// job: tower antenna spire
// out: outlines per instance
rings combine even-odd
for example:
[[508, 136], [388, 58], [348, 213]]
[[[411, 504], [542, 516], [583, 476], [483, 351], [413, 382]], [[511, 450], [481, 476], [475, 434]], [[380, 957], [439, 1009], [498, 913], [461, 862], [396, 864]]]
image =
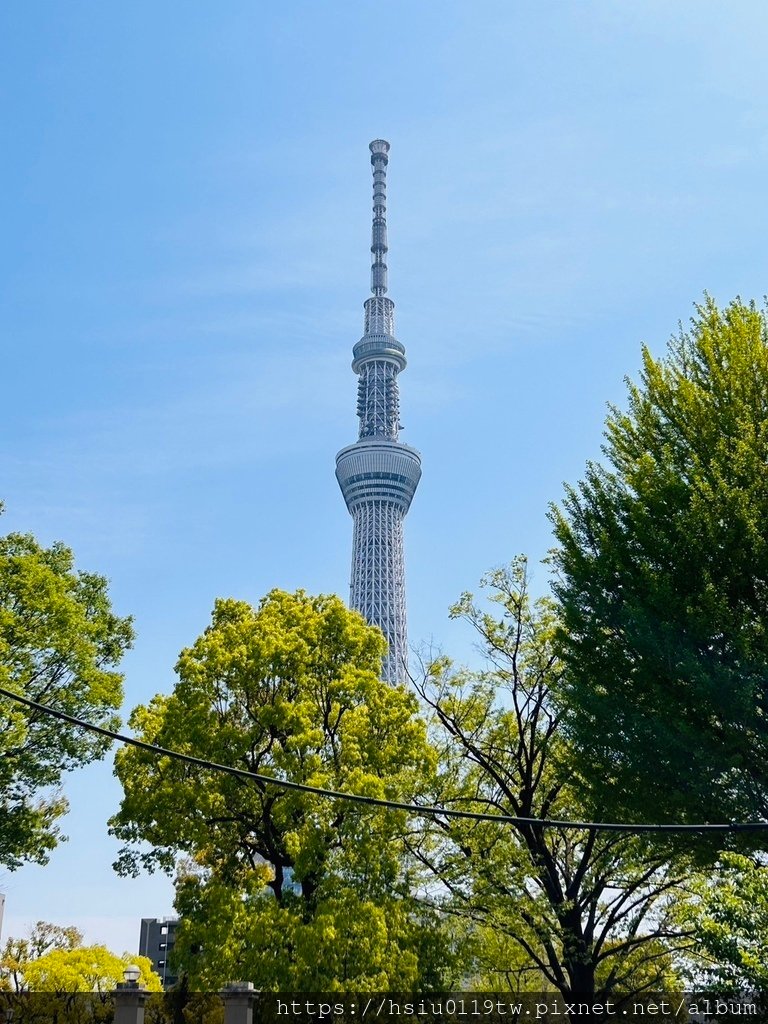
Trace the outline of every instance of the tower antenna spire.
[[397, 376], [406, 367], [405, 348], [394, 336], [394, 303], [387, 295], [386, 173], [390, 143], [378, 138], [369, 144], [373, 174], [373, 198], [371, 296], [365, 302], [364, 335], [353, 349], [352, 369], [358, 376], [359, 440], [341, 450], [336, 457], [336, 475], [353, 522], [353, 545], [350, 606], [382, 630], [389, 644], [382, 670], [382, 678], [393, 684], [407, 679], [407, 643], [403, 535], [403, 524], [421, 476], [421, 458], [417, 451], [399, 441], [399, 392]]
[[386, 259], [388, 249], [387, 240], [386, 206], [386, 172], [390, 146], [387, 141], [376, 139], [369, 144], [373, 174], [373, 212], [371, 252], [373, 257], [371, 271], [371, 291], [374, 296], [382, 296], [386, 294], [388, 269]]

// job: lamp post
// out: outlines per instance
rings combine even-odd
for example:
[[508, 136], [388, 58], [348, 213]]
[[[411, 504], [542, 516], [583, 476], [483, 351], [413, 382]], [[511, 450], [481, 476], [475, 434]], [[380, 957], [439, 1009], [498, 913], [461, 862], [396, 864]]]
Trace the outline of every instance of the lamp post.
[[114, 995], [115, 1015], [113, 1024], [144, 1024], [144, 1007], [148, 994], [146, 990], [139, 986], [140, 969], [135, 965], [131, 964], [125, 968], [123, 974], [125, 979], [123, 983], [118, 983]]

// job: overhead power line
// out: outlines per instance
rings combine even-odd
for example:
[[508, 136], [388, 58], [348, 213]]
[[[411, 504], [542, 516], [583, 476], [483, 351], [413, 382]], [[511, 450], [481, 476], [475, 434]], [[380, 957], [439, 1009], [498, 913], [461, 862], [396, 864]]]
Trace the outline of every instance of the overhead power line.
[[20, 704], [80, 728], [130, 746], [210, 771], [220, 772], [234, 777], [327, 798], [403, 811], [421, 816], [465, 819], [523, 826], [576, 830], [587, 830], [636, 834], [657, 833], [727, 833], [768, 831], [768, 822], [677, 824], [616, 823], [572, 821], [503, 815], [426, 805], [412, 804], [358, 794], [343, 792], [277, 778], [218, 763], [169, 749], [131, 737], [75, 717], [51, 707], [0, 687], [0, 695]]

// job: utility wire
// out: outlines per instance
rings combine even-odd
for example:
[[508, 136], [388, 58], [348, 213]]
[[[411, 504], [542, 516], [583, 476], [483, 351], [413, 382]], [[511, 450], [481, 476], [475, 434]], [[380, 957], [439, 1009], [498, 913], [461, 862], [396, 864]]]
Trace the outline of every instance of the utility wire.
[[511, 816], [432, 806], [406, 803], [328, 789], [276, 778], [199, 758], [143, 741], [83, 720], [0, 687], [0, 695], [20, 704], [80, 728], [133, 747], [211, 771], [217, 771], [235, 777], [328, 798], [404, 811], [421, 816], [465, 819], [535, 827], [633, 833], [713, 833], [756, 832], [768, 830], [768, 820], [742, 823], [664, 824], [585, 822]]

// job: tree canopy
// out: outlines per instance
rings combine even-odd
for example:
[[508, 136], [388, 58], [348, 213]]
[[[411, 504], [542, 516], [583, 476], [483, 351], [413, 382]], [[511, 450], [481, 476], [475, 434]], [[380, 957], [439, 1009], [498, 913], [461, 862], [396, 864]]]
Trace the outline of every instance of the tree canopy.
[[101, 945], [88, 946], [77, 946], [71, 949], [51, 949], [40, 957], [29, 961], [24, 968], [25, 984], [31, 992], [46, 992], [59, 994], [82, 993], [96, 993], [105, 994], [113, 991], [118, 983], [123, 983], [125, 969], [131, 964], [139, 968], [139, 984], [149, 991], [162, 991], [162, 982], [154, 970], [148, 957], [125, 953], [121, 957]]
[[[7, 1011], [7, 1018], [37, 1024], [48, 1024], [52, 1021], [62, 1024], [107, 1024], [115, 1019], [110, 997], [118, 984], [124, 982], [124, 971], [130, 964], [139, 968], [139, 984], [149, 992], [160, 993], [163, 985], [149, 958], [125, 953], [120, 957], [102, 945], [84, 946], [82, 933], [73, 926], [64, 927], [39, 920], [26, 937], [8, 939], [0, 952], [0, 1015]], [[168, 1017], [163, 1015], [152, 1019], [167, 1021]], [[154, 1009], [162, 1011], [161, 1001]]]
[[[122, 701], [122, 675], [115, 669], [134, 637], [130, 619], [117, 617], [111, 609], [105, 578], [75, 569], [73, 552], [60, 543], [44, 549], [32, 536], [13, 533], [0, 538], [0, 687], [101, 725], [116, 727], [115, 713]], [[61, 837], [57, 823], [68, 807], [58, 787], [65, 772], [104, 756], [110, 741], [93, 734], [87, 734], [0, 696], [0, 865], [13, 870], [25, 861], [44, 862]]]
[[710, 872], [696, 874], [688, 882], [686, 900], [681, 903], [678, 912], [679, 920], [696, 935], [696, 949], [688, 964], [688, 972], [694, 988], [713, 986], [724, 992], [754, 991], [765, 993], [768, 989], [768, 867], [758, 858], [730, 851], [722, 853]]
[[0, 976], [4, 984], [0, 987], [19, 993], [24, 991], [69, 993], [106, 992], [113, 990], [116, 984], [124, 981], [124, 969], [134, 963], [140, 970], [139, 983], [150, 991], [160, 991], [162, 986], [149, 958], [126, 953], [120, 956], [111, 952], [103, 945], [84, 946], [82, 933], [75, 926], [61, 926], [39, 920], [25, 937], [8, 937], [0, 954]]
[[8, 937], [0, 954], [0, 974], [8, 989], [18, 992], [25, 988], [25, 973], [28, 965], [52, 951], [69, 951], [82, 946], [83, 936], [79, 929], [73, 926], [61, 926], [39, 920], [25, 937]]
[[765, 817], [768, 812], [768, 384], [768, 331], [765, 311], [737, 299], [721, 311], [709, 297], [697, 308], [689, 329], [671, 340], [664, 358], [655, 358], [646, 347], [639, 383], [630, 383], [627, 410], [612, 408], [607, 420], [603, 464], [589, 463], [584, 478], [552, 513], [558, 543], [553, 555], [560, 621], [558, 644], [565, 668], [568, 721], [583, 785], [595, 814], [631, 820], [729, 821]]
[[237, 600], [217, 601], [210, 626], [179, 658], [174, 691], [134, 710], [130, 722], [143, 740], [275, 778], [276, 784], [259, 783], [187, 766], [131, 747], [118, 751], [115, 768], [126, 794], [110, 827], [126, 844], [116, 867], [127, 874], [143, 867], [178, 871], [177, 906], [183, 917], [176, 944], [177, 963], [195, 985], [215, 987], [234, 977], [246, 977], [262, 989], [306, 990], [411, 988], [424, 976], [429, 927], [393, 891], [402, 869], [398, 839], [406, 824], [403, 814], [288, 790], [279, 785], [280, 779], [398, 800], [414, 798], [432, 772], [434, 760], [413, 694], [379, 680], [384, 638], [338, 598], [271, 591], [256, 608]]
[[[410, 838], [414, 854], [429, 871], [426, 891], [437, 898], [435, 879], [445, 888], [441, 908], [472, 923], [476, 931], [475, 951], [481, 977], [490, 989], [555, 990], [564, 998], [662, 990], [675, 979], [672, 955], [690, 944], [686, 930], [670, 913], [690, 865], [658, 841], [589, 829], [546, 828], [526, 821], [510, 824], [437, 817], [432, 827]], [[435, 716], [434, 738], [441, 748], [441, 770], [435, 801], [442, 805], [527, 819], [583, 820], [583, 808], [572, 785], [571, 754], [558, 705], [564, 670], [553, 643], [558, 619], [550, 599], [530, 600], [525, 559], [517, 559], [509, 568], [489, 573], [485, 580], [492, 604], [483, 607], [466, 593], [452, 613], [469, 621], [479, 634], [487, 662], [483, 671], [456, 669], [443, 657], [428, 664], [419, 689]]]

